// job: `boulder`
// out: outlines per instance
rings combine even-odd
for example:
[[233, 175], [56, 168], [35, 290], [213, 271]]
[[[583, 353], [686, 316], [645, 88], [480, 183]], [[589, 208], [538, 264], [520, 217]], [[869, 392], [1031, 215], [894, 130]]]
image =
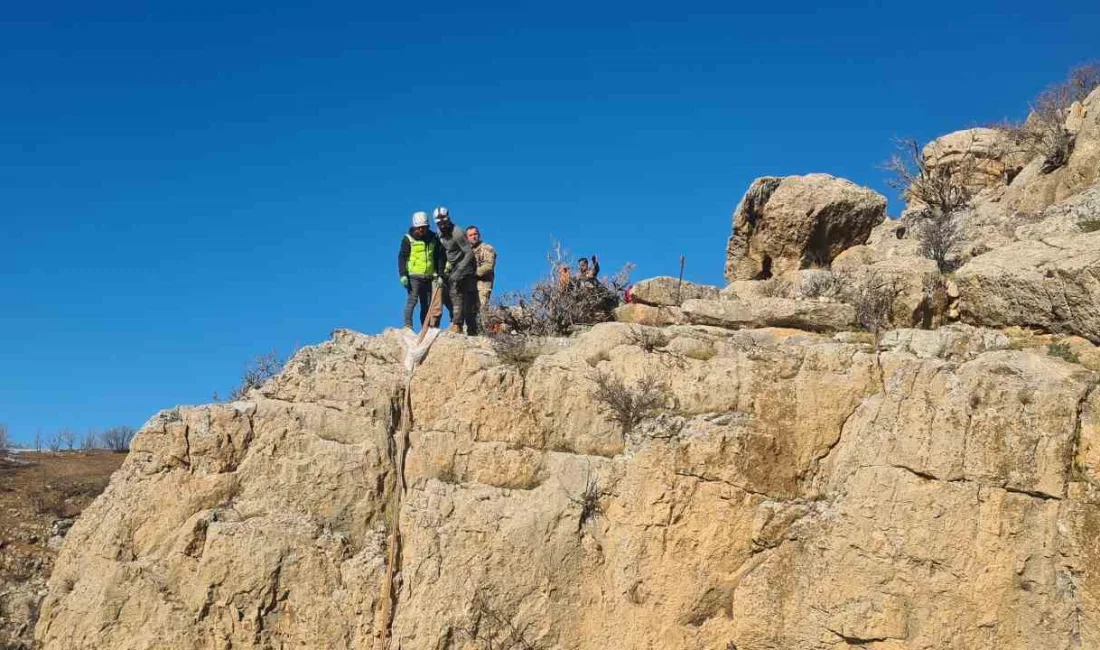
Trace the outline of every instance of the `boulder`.
[[989, 327], [1005, 327], [1015, 325], [1037, 328], [1045, 331], [1076, 334], [1095, 342], [1100, 342], [1100, 231], [1086, 234], [1054, 237], [1038, 240], [1017, 242], [976, 257], [956, 272], [961, 317], [964, 322]]
[[946, 322], [948, 302], [947, 288], [935, 262], [923, 257], [892, 257], [869, 264], [834, 264], [835, 273], [838, 277], [838, 284], [845, 300], [857, 301], [865, 287], [890, 285], [894, 292], [890, 314], [890, 321], [893, 327], [935, 327]]
[[616, 321], [625, 323], [652, 326], [665, 326], [685, 323], [686, 321], [678, 307], [661, 307], [638, 303], [630, 303], [619, 306], [614, 312], [614, 317]]
[[855, 321], [855, 309], [843, 303], [812, 300], [797, 300], [782, 298], [759, 298], [749, 301], [729, 299], [717, 300], [693, 300], [685, 302], [681, 309], [689, 323], [735, 329], [770, 327], [784, 327], [816, 332], [835, 331], [853, 328]]
[[730, 280], [763, 279], [794, 270], [827, 265], [843, 250], [866, 241], [872, 229], [885, 219], [886, 198], [878, 193], [847, 180], [823, 174], [811, 174], [806, 176], [762, 177], [754, 181], [735, 210], [733, 217], [733, 232], [728, 242], [725, 275]]
[[959, 177], [959, 181], [975, 192], [991, 187], [1004, 187], [1028, 162], [1027, 157], [1009, 134], [1002, 130], [991, 128], [971, 128], [947, 134], [927, 144], [921, 151], [925, 164], [930, 171], [943, 170]]
[[1045, 161], [1041, 156], [1031, 160], [1013, 180], [1000, 199], [1010, 212], [1022, 212], [1035, 213], [1078, 193], [1100, 180], [1100, 88], [1096, 88], [1081, 104], [1071, 108], [1066, 125], [1067, 129], [1074, 137], [1073, 149], [1064, 165], [1049, 171], [1044, 170]]
[[677, 306], [685, 300], [694, 299], [713, 299], [718, 297], [719, 291], [718, 287], [694, 283], [685, 281], [681, 283], [678, 278], [667, 276], [661, 276], [640, 281], [633, 285], [631, 289], [632, 300], [643, 304], [657, 306]]
[[1008, 349], [1011, 343], [1010, 338], [1000, 331], [957, 323], [936, 330], [914, 329], [898, 329], [885, 332], [880, 338], [879, 349], [909, 353], [923, 359], [942, 359], [954, 361], [968, 361], [985, 352]]
[[1037, 222], [1018, 227], [1014, 232], [1016, 238], [1020, 240], [1040, 239], [1053, 236], [1089, 232], [1100, 229], [1100, 183], [1096, 183], [1085, 190], [1049, 207], [1042, 212]]

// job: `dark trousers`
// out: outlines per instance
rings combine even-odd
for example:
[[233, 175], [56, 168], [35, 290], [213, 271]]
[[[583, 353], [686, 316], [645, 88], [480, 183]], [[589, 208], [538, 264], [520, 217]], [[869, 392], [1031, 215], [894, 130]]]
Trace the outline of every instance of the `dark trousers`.
[[446, 306], [449, 314], [452, 326], [457, 326], [461, 331], [464, 325], [467, 335], [478, 335], [479, 301], [476, 276], [471, 275], [457, 281], [450, 281], [444, 293]]
[[409, 276], [409, 286], [407, 289], [408, 294], [404, 309], [404, 326], [412, 328], [412, 316], [414, 308], [419, 300], [420, 306], [420, 322], [422, 326], [426, 320], [431, 299], [432, 285], [432, 280], [429, 278]]

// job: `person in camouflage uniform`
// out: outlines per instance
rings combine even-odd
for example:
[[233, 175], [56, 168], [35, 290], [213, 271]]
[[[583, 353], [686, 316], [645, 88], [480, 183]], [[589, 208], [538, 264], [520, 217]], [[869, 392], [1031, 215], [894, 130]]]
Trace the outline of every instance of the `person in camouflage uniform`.
[[477, 287], [480, 307], [484, 308], [490, 300], [495, 279], [495, 269], [497, 254], [494, 248], [486, 242], [482, 241], [479, 229], [475, 226], [469, 226], [466, 230], [466, 238], [474, 252], [476, 264]]

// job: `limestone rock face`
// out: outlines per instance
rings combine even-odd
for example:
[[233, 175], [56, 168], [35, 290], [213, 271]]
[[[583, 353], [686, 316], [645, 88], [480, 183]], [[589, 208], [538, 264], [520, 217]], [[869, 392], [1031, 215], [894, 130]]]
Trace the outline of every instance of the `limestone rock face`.
[[[671, 650], [698, 648], [779, 649], [1100, 648], [1100, 473], [1100, 412], [1093, 373], [1042, 354], [1001, 349], [996, 338], [962, 329], [939, 342], [937, 332], [900, 336], [883, 351], [803, 332], [678, 326], [652, 330], [640, 346], [637, 325], [607, 323], [547, 351], [529, 366], [502, 364], [487, 341], [443, 334], [410, 384], [414, 423], [404, 470], [407, 491], [400, 509], [394, 507], [396, 421], [404, 384], [399, 337], [338, 332], [332, 341], [300, 351], [281, 375], [241, 402], [163, 411], [142, 429], [123, 468], [70, 532], [53, 575], [36, 632], [45, 650], [169, 648], [373, 648], [390, 524], [401, 523], [392, 647], [408, 650], [472, 649], [506, 622], [536, 648]], [[597, 375], [658, 379], [664, 407], [626, 431], [592, 395]]]
[[695, 299], [714, 299], [718, 297], [719, 291], [717, 287], [689, 282], [680, 282], [678, 278], [667, 276], [661, 276], [640, 281], [633, 285], [631, 291], [633, 300], [647, 305], [658, 306], [679, 306], [684, 300]]
[[1022, 240], [1039, 239], [1062, 235], [1094, 231], [1100, 228], [1100, 182], [1085, 190], [1049, 207], [1040, 214], [1038, 222], [1019, 226], [1014, 232], [1016, 239]]
[[764, 177], [755, 180], [735, 210], [733, 217], [733, 232], [727, 247], [726, 278], [732, 280], [761, 279], [814, 265], [826, 266], [843, 250], [866, 241], [872, 229], [885, 219], [886, 199], [882, 195], [844, 179], [822, 174], [811, 174], [806, 176]]
[[1040, 157], [1029, 162], [1006, 189], [1001, 200], [1011, 212], [1037, 212], [1078, 193], [1100, 180], [1100, 87], [1091, 93], [1080, 105], [1073, 107], [1066, 124], [1067, 130], [1074, 135], [1074, 147], [1065, 165], [1049, 172], [1043, 172], [1044, 160]]
[[797, 300], [786, 298], [756, 298], [750, 301], [732, 299], [714, 300], [692, 300], [685, 303], [681, 309], [689, 323], [736, 329], [770, 327], [785, 327], [815, 332], [836, 331], [851, 328], [855, 321], [855, 309], [849, 305], [833, 301]]
[[615, 320], [619, 322], [658, 327], [677, 324], [682, 324], [686, 322], [679, 307], [663, 307], [637, 303], [629, 303], [617, 307], [614, 312]]
[[1017, 325], [1039, 328], [1046, 331], [1077, 334], [1094, 342], [1100, 342], [1100, 231], [1087, 234], [1063, 236], [1018, 242], [989, 252], [973, 259], [957, 272], [956, 279], [959, 289], [962, 320], [978, 325], [997, 327]]
[[991, 187], [1005, 186], [1028, 162], [1027, 157], [1009, 135], [1000, 130], [991, 128], [971, 128], [947, 134], [927, 144], [922, 151], [924, 162], [930, 170], [941, 168], [964, 176], [960, 180], [975, 192]]

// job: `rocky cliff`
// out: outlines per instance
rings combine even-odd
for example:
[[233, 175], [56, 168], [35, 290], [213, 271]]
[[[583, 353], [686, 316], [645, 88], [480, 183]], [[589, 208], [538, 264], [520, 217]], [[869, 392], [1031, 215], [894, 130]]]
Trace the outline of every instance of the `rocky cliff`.
[[[477, 648], [495, 614], [519, 628], [533, 648], [1085, 648], [1100, 645], [1100, 394], [1088, 369], [1034, 351], [1013, 351], [1006, 336], [968, 327], [894, 332], [880, 346], [787, 330], [734, 331], [700, 326], [672, 326], [639, 343], [638, 326], [608, 324], [548, 348], [527, 368], [503, 364], [486, 342], [444, 335], [411, 383], [414, 426], [405, 472], [408, 491], [399, 512], [388, 507], [395, 480], [394, 435], [404, 382], [399, 337], [337, 332], [330, 342], [300, 351], [283, 373], [245, 401], [162, 412], [147, 424], [122, 470], [72, 530], [53, 575], [37, 633], [47, 648], [372, 647], [390, 525], [399, 519], [402, 531], [393, 648]], [[593, 397], [593, 378], [601, 371], [631, 380], [649, 374], [667, 386], [667, 410], [625, 433]]]
[[[1100, 219], [1093, 157], [1100, 143], [1100, 90], [1072, 110], [1076, 149], [1059, 170], [1021, 159], [992, 132], [981, 132], [980, 166], [967, 170], [965, 184], [986, 184], [964, 213], [953, 275], [923, 256], [909, 221], [885, 220], [882, 196], [826, 175], [758, 179], [735, 211], [725, 289], [658, 279], [640, 284], [618, 318], [568, 338], [542, 340], [520, 358], [487, 341], [443, 334], [408, 385], [400, 335], [337, 331], [329, 342], [301, 350], [278, 376], [240, 401], [161, 412], [143, 428], [126, 463], [71, 531], [53, 573], [35, 634], [45, 648], [372, 648], [431, 649], [787, 649], [1100, 648], [1100, 364]], [[929, 166], [957, 164], [962, 136], [955, 134], [924, 150]], [[407, 397], [412, 416], [406, 455], [400, 415]]]

